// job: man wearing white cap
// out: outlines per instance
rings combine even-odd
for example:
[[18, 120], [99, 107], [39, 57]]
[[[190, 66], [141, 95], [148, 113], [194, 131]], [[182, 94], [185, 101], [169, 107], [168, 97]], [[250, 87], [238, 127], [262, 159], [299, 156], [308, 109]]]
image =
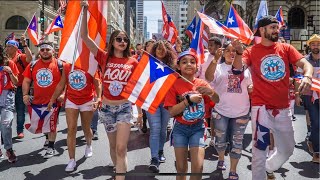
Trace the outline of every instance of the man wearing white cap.
[[23, 78], [22, 74], [27, 65], [29, 64], [32, 59], [32, 54], [29, 48], [26, 43], [26, 41], [24, 35], [22, 35], [20, 39], [20, 41], [24, 49], [25, 53], [25, 54], [20, 53], [18, 50], [19, 44], [18, 42], [14, 40], [10, 40], [6, 42], [6, 50], [5, 48], [6, 53], [10, 60], [11, 60], [15, 63], [18, 68], [19, 72], [18, 79], [17, 87], [15, 97], [15, 107], [17, 115], [17, 136], [19, 139], [24, 138], [24, 132], [23, 134], [25, 119], [25, 106], [23, 102], [22, 91], [22, 84]]

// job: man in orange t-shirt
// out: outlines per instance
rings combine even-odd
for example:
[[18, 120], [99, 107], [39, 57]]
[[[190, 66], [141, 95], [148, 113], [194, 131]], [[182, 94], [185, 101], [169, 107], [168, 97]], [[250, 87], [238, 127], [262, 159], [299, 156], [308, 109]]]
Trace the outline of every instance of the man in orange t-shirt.
[[30, 62], [32, 60], [32, 56], [31, 51], [27, 45], [24, 35], [22, 35], [20, 39], [21, 44], [24, 49], [25, 53], [26, 54], [22, 54], [18, 52], [19, 43], [18, 42], [14, 40], [10, 40], [6, 42], [6, 53], [9, 58], [15, 63], [19, 71], [18, 80], [15, 97], [15, 104], [16, 104], [15, 108], [17, 115], [17, 131], [16, 129], [17, 134], [17, 138], [22, 139], [20, 138], [24, 138], [24, 132], [23, 134], [25, 119], [25, 106], [23, 102], [22, 91], [22, 85], [23, 77], [22, 73], [23, 73], [26, 67]]
[[[25, 78], [22, 85], [23, 94], [23, 98], [24, 104], [28, 105], [32, 104], [33, 105], [43, 106], [48, 104], [52, 95], [53, 95], [55, 89], [61, 78], [61, 75], [58, 64], [58, 60], [53, 57], [54, 51], [53, 47], [51, 42], [44, 41], [39, 45], [40, 49], [39, 53], [40, 57], [37, 61], [32, 63], [27, 66], [23, 74]], [[47, 145], [48, 147], [44, 158], [49, 158], [55, 155], [55, 151], [54, 146], [55, 141], [57, 132], [56, 133], [57, 121], [57, 114], [56, 112], [53, 124], [54, 127], [51, 126], [51, 120], [50, 123], [50, 129], [42, 129], [42, 132], [43, 133], [48, 133], [48, 141], [46, 141], [45, 146]], [[31, 82], [33, 82], [34, 88], [34, 95], [31, 101], [29, 93]], [[61, 95], [57, 100], [61, 102], [64, 100], [64, 95]], [[49, 131], [47, 132], [43, 132], [44, 131]]]
[[[258, 22], [258, 29], [254, 36], [261, 36], [262, 39], [260, 44], [256, 44], [243, 52], [237, 52], [237, 55], [242, 55], [242, 59], [246, 66], [250, 67], [253, 82], [252, 103], [252, 126], [253, 144], [252, 151], [253, 155], [252, 162], [252, 179], [254, 180], [270, 178], [274, 178], [273, 172], [281, 167], [289, 158], [293, 153], [295, 144], [294, 137], [294, 132], [291, 119], [291, 113], [289, 109], [288, 97], [289, 89], [289, 63], [294, 64], [304, 69], [304, 77], [299, 88], [300, 93], [311, 88], [312, 66], [294, 47], [289, 44], [277, 42], [279, 33], [279, 25], [277, 20], [272, 16], [264, 16]], [[276, 142], [277, 151], [270, 157], [266, 161], [267, 150], [270, 143], [270, 130], [273, 134]]]

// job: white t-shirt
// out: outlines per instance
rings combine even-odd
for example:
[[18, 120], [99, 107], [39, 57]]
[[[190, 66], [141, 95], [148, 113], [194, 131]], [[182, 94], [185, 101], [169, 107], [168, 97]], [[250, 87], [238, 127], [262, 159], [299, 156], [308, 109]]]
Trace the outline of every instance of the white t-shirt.
[[205, 54], [204, 63], [200, 65], [197, 73], [196, 76], [197, 77], [201, 79], [206, 80], [205, 77], [205, 72], [208, 67], [210, 64], [214, 57], [214, 55], [213, 55], [208, 52], [208, 53]]
[[219, 95], [220, 101], [215, 105], [214, 109], [220, 114], [227, 117], [232, 118], [243, 116], [248, 114], [250, 106], [249, 97], [248, 93], [247, 88], [252, 82], [250, 71], [247, 68], [242, 75], [233, 75], [232, 70], [232, 65], [228, 65], [224, 63], [217, 65], [216, 70], [214, 75], [214, 79], [212, 82], [214, 89], [217, 93]]

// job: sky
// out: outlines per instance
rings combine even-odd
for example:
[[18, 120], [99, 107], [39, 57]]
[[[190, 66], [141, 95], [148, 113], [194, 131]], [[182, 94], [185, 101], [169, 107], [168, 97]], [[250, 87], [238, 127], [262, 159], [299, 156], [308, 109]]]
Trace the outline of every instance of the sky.
[[145, 1], [144, 2], [144, 16], [148, 17], [147, 18], [147, 31], [150, 32], [150, 38], [152, 34], [153, 33], [157, 33], [158, 19], [162, 19], [161, 1], [151, 1], [147, 0]]

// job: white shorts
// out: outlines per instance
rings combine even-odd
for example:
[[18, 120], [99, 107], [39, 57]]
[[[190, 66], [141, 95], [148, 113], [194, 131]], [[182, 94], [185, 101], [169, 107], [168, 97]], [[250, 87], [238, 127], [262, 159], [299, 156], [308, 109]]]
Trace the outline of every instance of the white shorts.
[[79, 112], [88, 111], [93, 111], [93, 101], [94, 101], [93, 99], [90, 101], [81, 105], [74, 104], [73, 102], [68, 99], [66, 99], [65, 108], [79, 109], [81, 111]]

